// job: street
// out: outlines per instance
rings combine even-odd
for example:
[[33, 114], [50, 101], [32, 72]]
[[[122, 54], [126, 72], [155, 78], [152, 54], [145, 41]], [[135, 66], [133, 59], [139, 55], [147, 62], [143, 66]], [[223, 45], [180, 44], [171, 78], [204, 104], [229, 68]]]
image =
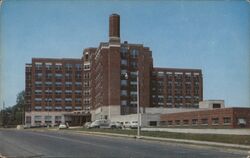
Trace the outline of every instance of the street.
[[154, 142], [143, 140], [139, 140], [127, 138], [121, 138], [115, 137], [115, 138], [100, 136], [96, 136], [80, 134], [71, 134], [60, 131], [47, 131], [37, 132], [29, 130], [6, 130], [0, 129], [0, 154], [9, 157], [63, 157], [68, 158], [72, 157], [93, 158], [108, 158], [112, 157], [119, 158], [140, 158], [144, 157], [153, 158], [171, 158], [179, 157], [200, 158], [218, 158], [248, 157], [240, 152], [233, 152], [229, 149], [216, 148], [201, 146], [190, 145], [161, 142]]

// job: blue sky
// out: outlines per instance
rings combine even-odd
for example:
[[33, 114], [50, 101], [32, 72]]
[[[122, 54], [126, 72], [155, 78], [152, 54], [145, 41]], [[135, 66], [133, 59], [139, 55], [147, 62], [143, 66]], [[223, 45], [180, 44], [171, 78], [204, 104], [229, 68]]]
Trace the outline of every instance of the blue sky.
[[2, 3], [0, 17], [0, 35], [1, 91], [0, 102], [5, 101], [6, 106], [10, 106], [15, 104], [17, 93], [24, 89], [25, 85], [25, 63], [30, 63], [32, 57], [69, 57], [80, 58], [82, 55], [82, 49], [89, 47], [97, 47], [100, 41], [108, 41], [108, 16], [114, 12], [120, 14], [121, 18], [121, 41], [125, 40], [131, 43], [141, 43], [151, 48], [153, 54], [154, 66], [161, 67], [192, 68], [202, 69], [204, 81], [204, 99], [224, 99], [227, 106], [250, 106], [250, 11], [250, 3], [246, 1], [142, 1], [101, 1], [39, 0], [7, 0]]

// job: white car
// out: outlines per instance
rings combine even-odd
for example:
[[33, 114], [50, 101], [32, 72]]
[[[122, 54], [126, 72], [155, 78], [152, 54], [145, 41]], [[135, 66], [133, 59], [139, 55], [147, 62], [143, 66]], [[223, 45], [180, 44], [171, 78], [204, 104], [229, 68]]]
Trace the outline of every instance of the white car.
[[65, 129], [69, 128], [67, 124], [60, 123], [62, 124], [59, 125], [59, 129]]
[[90, 124], [89, 128], [109, 128], [110, 121], [108, 120], [102, 119], [100, 120], [96, 120]]
[[131, 121], [131, 123], [130, 128], [133, 129], [138, 127], [138, 122], [136, 121]]
[[127, 121], [125, 123], [124, 121], [123, 127], [126, 128], [130, 128], [131, 127], [131, 123]]
[[119, 122], [111, 122], [109, 125], [110, 128], [114, 128], [121, 129], [122, 128], [122, 124]]
[[84, 125], [85, 128], [90, 128], [91, 122], [86, 122]]

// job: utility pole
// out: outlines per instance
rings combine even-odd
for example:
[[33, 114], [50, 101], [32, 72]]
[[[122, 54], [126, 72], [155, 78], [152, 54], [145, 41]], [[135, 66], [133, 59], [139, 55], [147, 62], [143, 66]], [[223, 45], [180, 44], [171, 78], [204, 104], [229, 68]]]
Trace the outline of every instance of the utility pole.
[[139, 99], [140, 99], [139, 95], [140, 95], [139, 87], [140, 89], [139, 82], [139, 69], [137, 72], [137, 138], [140, 138], [140, 104], [139, 106], [140, 102]]
[[3, 104], [2, 115], [2, 125], [4, 128], [5, 124], [4, 126], [5, 122], [4, 123], [5, 120], [5, 115], [4, 117], [5, 113], [5, 110], [4, 112], [5, 108], [5, 102], [3, 100]]

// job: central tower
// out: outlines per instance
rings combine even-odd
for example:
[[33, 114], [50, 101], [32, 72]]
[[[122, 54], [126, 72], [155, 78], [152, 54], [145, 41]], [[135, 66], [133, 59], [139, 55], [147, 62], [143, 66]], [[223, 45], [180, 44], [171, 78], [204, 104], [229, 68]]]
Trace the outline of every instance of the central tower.
[[120, 44], [120, 16], [117, 14], [112, 14], [111, 16], [110, 14], [109, 21], [109, 40], [110, 44], [112, 42], [119, 42]]

